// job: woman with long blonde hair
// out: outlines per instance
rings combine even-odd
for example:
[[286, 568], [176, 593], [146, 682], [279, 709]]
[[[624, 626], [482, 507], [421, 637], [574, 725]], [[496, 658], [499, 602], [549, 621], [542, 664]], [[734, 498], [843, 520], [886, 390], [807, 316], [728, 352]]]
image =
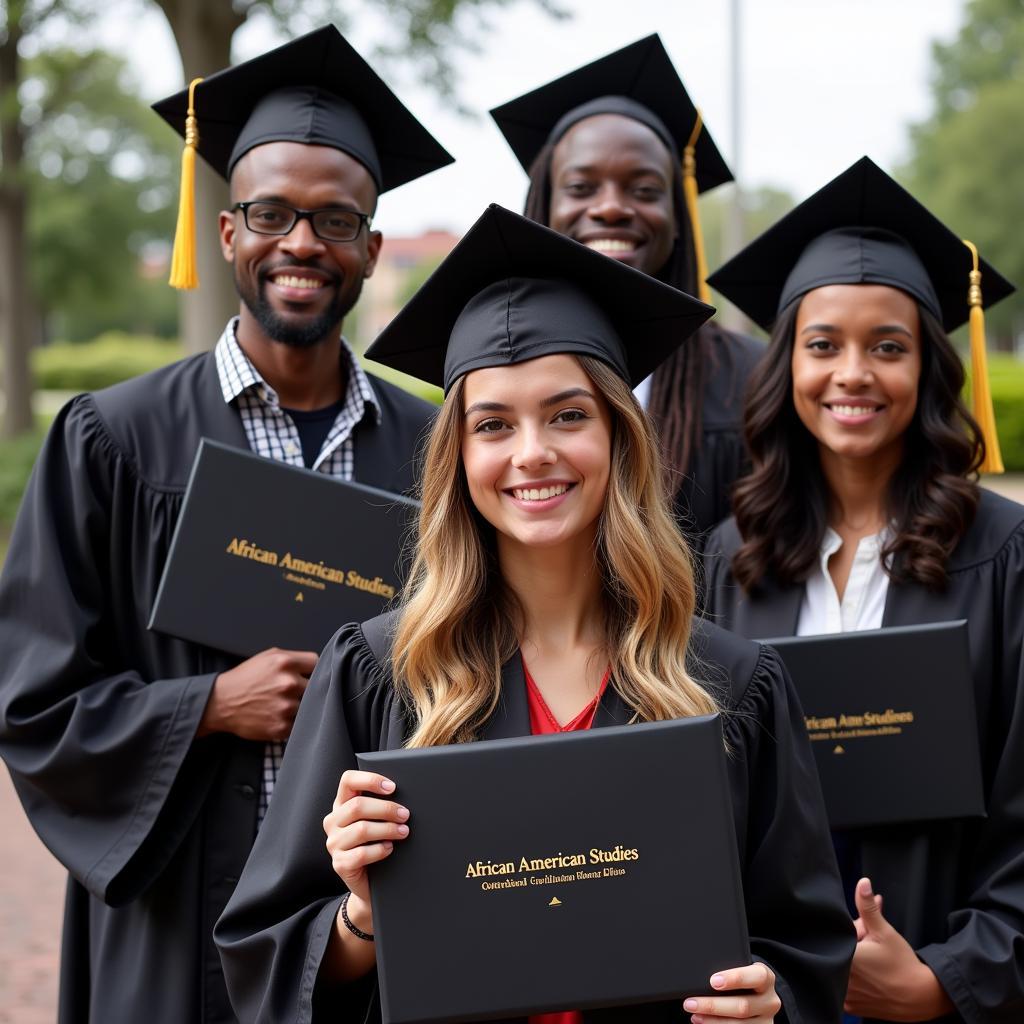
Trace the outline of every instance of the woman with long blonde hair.
[[[355, 768], [354, 751], [429, 746], [695, 716], [722, 710], [753, 963], [736, 965], [710, 979], [715, 995], [601, 1012], [600, 1020], [670, 1020], [692, 1012], [694, 1021], [836, 1021], [853, 945], [800, 710], [773, 652], [694, 621], [695, 587], [690, 556], [671, 519], [654, 432], [629, 388], [708, 316], [708, 306], [507, 211], [492, 207], [376, 343], [370, 356], [443, 385], [447, 395], [426, 447], [416, 558], [399, 608], [378, 620], [342, 628], [323, 653], [297, 720], [271, 808], [241, 882], [216, 930], [235, 1009], [243, 1021], [379, 1020], [368, 866], [387, 858], [415, 827], [414, 811], [393, 799], [393, 781]], [[541, 1015], [530, 1022], [573, 1024], [591, 1019], [590, 1011]], [[609, 907], [609, 927], [644, 927], [626, 908]], [[444, 907], [438, 907], [438, 942], [444, 942]]]

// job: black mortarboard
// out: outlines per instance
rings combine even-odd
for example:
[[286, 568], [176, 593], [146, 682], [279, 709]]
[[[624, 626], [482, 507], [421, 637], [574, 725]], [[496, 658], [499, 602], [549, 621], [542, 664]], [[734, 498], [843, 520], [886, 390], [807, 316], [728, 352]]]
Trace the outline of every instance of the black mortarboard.
[[573, 353], [600, 358], [631, 384], [637, 384], [714, 313], [713, 308], [668, 285], [499, 206], [491, 205], [366, 352], [367, 357], [448, 390], [457, 378], [470, 370], [518, 363], [550, 354]]
[[1014, 292], [1014, 286], [978, 256], [975, 246], [957, 236], [908, 192], [867, 157], [863, 157], [789, 213], [711, 275], [707, 281], [762, 327], [769, 329], [780, 312], [810, 290], [832, 284], [882, 284], [902, 290], [918, 301], [950, 332], [970, 320], [973, 410], [987, 444], [983, 472], [1003, 471], [989, 390], [982, 310]]
[[[272, 141], [295, 141], [338, 148], [365, 164], [382, 193], [454, 161], [376, 73], [331, 24], [327, 25], [244, 63], [220, 71], [202, 80], [195, 90], [195, 109], [199, 133], [198, 152], [219, 174], [228, 179], [235, 162], [252, 147]], [[189, 89], [152, 105], [184, 138], [189, 104]]]
[[[780, 311], [809, 290], [829, 284], [872, 283], [889, 285], [904, 290], [931, 312], [950, 332], [969, 318], [968, 278], [972, 268], [972, 253], [964, 242], [907, 191], [866, 156], [862, 158], [790, 212], [711, 275], [707, 281], [757, 323], [768, 330]], [[986, 262], [980, 261], [986, 307], [1009, 295], [1015, 288]]]
[[349, 154], [365, 166], [382, 193], [454, 161], [332, 24], [327, 25], [246, 62], [192, 82], [189, 88], [152, 105], [185, 139], [178, 232], [175, 241], [171, 283], [178, 287], [195, 287], [194, 252], [192, 160], [196, 151], [226, 180], [238, 160], [252, 148], [269, 142], [290, 141], [333, 147]]
[[[523, 167], [528, 170], [544, 145], [561, 137], [571, 126], [586, 117], [604, 113], [625, 114], [645, 124], [657, 133], [676, 159], [681, 159], [698, 122], [698, 113], [657, 34], [652, 34], [489, 111]], [[702, 192], [734, 179], [708, 131], [702, 128], [695, 142], [696, 182]]]

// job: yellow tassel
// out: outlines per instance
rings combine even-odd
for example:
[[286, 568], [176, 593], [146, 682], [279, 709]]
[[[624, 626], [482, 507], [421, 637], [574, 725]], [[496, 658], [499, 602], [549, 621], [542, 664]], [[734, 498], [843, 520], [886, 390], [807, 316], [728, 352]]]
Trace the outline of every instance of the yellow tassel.
[[973, 260], [968, 297], [970, 310], [969, 321], [973, 415], [980, 426], [986, 449], [985, 457], [979, 469], [981, 473], [998, 474], [1004, 472], [997, 432], [989, 381], [978, 251], [975, 245], [969, 241], [964, 240], [972, 255]]
[[708, 272], [698, 208], [698, 187], [696, 177], [695, 145], [702, 128], [702, 117], [698, 108], [696, 122], [687, 145], [684, 150], [683, 167], [683, 190], [692, 232], [697, 275], [698, 297], [706, 303], [710, 303], [710, 291], [706, 283]]
[[189, 103], [186, 122], [185, 145], [183, 152], [178, 217], [172, 254], [169, 284], [176, 289], [195, 289], [199, 284], [196, 263], [195, 214], [195, 169], [196, 151], [199, 140], [198, 127], [194, 109], [194, 96], [195, 88], [203, 78], [194, 78], [189, 87]]

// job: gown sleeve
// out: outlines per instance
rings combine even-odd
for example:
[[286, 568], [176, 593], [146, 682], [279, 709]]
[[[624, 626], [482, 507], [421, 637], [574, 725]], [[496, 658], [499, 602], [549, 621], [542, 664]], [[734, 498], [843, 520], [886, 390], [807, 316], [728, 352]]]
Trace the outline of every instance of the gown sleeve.
[[[137, 476], [110, 437], [89, 396], [79, 396], [58, 415], [39, 456], [24, 497], [0, 581], [0, 750], [28, 815], [40, 838], [76, 879], [97, 898], [115, 906], [134, 898], [160, 874], [198, 813], [208, 785], [197, 762], [186, 762], [214, 680], [213, 674], [144, 679], [121, 640], [134, 622], [136, 595], [112, 583], [116, 566], [139, 555], [131, 543], [141, 500]], [[142, 557], [126, 576], [142, 575], [154, 568]], [[174, 785], [182, 773], [195, 775], [182, 785]]]
[[987, 817], [978, 823], [975, 840], [960, 867], [963, 902], [947, 916], [948, 938], [915, 950], [919, 958], [931, 968], [954, 1003], [962, 1019], [970, 1024], [1010, 1024], [1024, 1019], [1024, 528], [1018, 528], [1001, 554], [993, 582], [999, 597], [992, 605], [1002, 612], [990, 626], [994, 657], [993, 702], [989, 722], [982, 725], [990, 731], [989, 753], [985, 767], [988, 794]]
[[363, 1021], [376, 995], [376, 973], [329, 991], [330, 1009], [317, 1007], [326, 994], [318, 989], [318, 974], [345, 887], [332, 868], [321, 823], [332, 807], [342, 772], [356, 766], [355, 751], [376, 749], [391, 712], [394, 691], [386, 684], [357, 624], [343, 627], [323, 652], [299, 708], [269, 809], [238, 885], [214, 931], [232, 1003], [242, 1024], [303, 1024], [322, 1019]]
[[787, 1024], [825, 1024], [839, 1020], [856, 938], [845, 904], [828, 829], [826, 813], [799, 700], [779, 657], [771, 648], [762, 646], [758, 663], [746, 690], [726, 718], [735, 816], [741, 838], [740, 851], [752, 954], [773, 969], [784, 1010], [776, 1019]]

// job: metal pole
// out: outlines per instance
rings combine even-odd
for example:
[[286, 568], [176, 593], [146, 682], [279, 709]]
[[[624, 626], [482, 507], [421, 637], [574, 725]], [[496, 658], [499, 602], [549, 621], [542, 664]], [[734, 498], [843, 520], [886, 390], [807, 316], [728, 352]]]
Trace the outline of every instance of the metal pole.
[[[745, 230], [742, 185], [742, 142], [743, 128], [742, 105], [742, 0], [730, 0], [729, 74], [731, 99], [731, 168], [736, 179], [732, 189], [732, 199], [724, 221], [723, 258], [728, 259], [742, 247], [745, 241]], [[726, 319], [727, 326], [736, 330], [743, 330], [746, 326], [746, 319], [737, 311], [730, 307]]]

